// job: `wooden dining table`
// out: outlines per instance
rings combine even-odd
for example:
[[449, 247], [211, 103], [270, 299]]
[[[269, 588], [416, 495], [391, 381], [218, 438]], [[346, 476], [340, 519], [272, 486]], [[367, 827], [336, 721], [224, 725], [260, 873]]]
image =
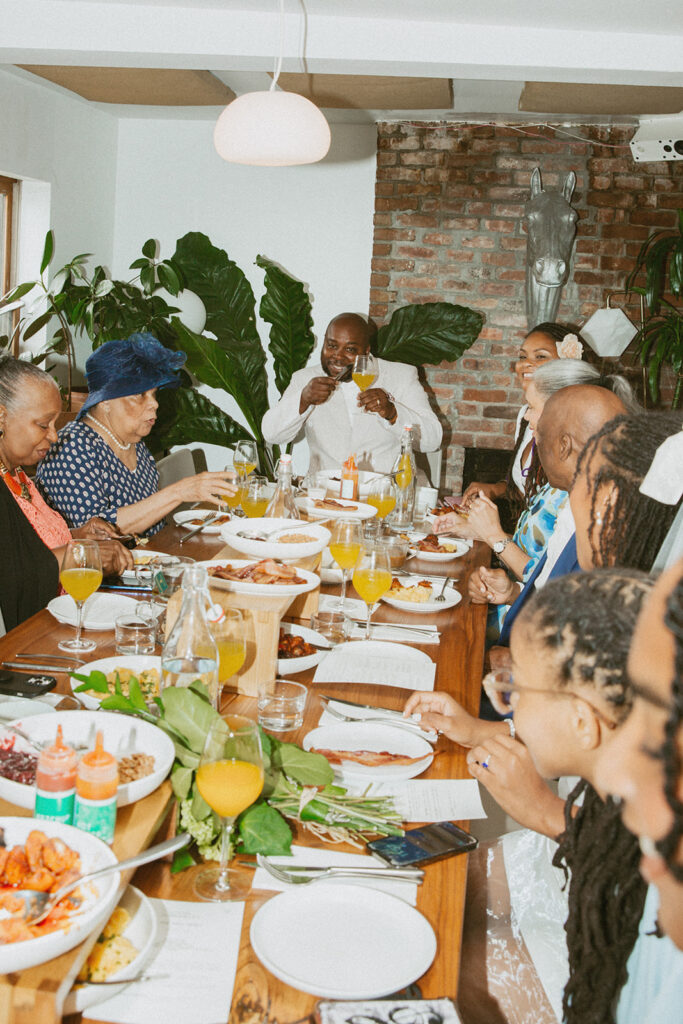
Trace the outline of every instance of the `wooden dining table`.
[[[468, 553], [454, 561], [437, 563], [416, 558], [409, 565], [417, 573], [451, 576], [464, 597], [460, 603], [432, 615], [410, 613], [382, 604], [373, 615], [373, 622], [434, 623], [441, 633], [439, 644], [414, 644], [436, 662], [435, 689], [446, 691], [474, 715], [478, 710], [483, 667], [486, 606], [471, 604], [464, 584], [473, 567], [488, 562], [489, 548], [475, 543]], [[439, 945], [433, 964], [416, 983], [423, 998], [457, 997], [459, 965], [468, 858], [460, 854], [427, 866], [423, 884], [418, 888], [417, 907], [432, 925]], [[259, 962], [249, 944], [249, 929], [253, 915], [274, 892], [252, 889], [246, 901], [232, 1005], [226, 1008], [225, 1020], [233, 1024], [298, 1024], [312, 1017], [317, 999], [280, 981]], [[366, 704], [402, 709], [409, 691], [385, 685], [313, 683], [313, 670], [290, 677], [307, 684], [308, 690], [303, 726], [295, 732], [278, 734], [282, 739], [299, 743], [317, 723], [323, 710], [319, 692]], [[19, 652], [59, 653], [57, 643], [72, 633], [74, 628], [60, 624], [44, 609], [0, 639], [0, 661], [12, 661]], [[194, 900], [193, 883], [197, 867], [172, 875], [169, 862], [163, 861], [139, 868], [132, 881], [148, 896], [171, 900]], [[153, 549], [201, 560], [215, 558], [225, 545], [220, 537], [200, 534], [180, 544], [187, 531], [170, 525], [153, 538]], [[439, 753], [421, 779], [468, 778], [465, 749], [440, 736], [434, 749]], [[256, 700], [225, 688], [220, 710], [256, 716]], [[88, 632], [98, 645], [90, 660], [115, 655], [113, 632]], [[292, 824], [296, 844], [314, 846], [321, 843], [302, 827]], [[162, 839], [176, 827], [170, 814], [155, 838]], [[58, 691], [70, 693], [69, 676], [58, 674]], [[94, 1024], [103, 1020], [94, 1007], [82, 1022]], [[254, 867], [239, 857], [238, 871], [252, 873]], [[359, 852], [346, 844], [333, 847], [345, 852]], [[336, 593], [339, 588], [323, 586], [322, 592]], [[76, 1024], [79, 1015], [64, 1018], [65, 1022]]]

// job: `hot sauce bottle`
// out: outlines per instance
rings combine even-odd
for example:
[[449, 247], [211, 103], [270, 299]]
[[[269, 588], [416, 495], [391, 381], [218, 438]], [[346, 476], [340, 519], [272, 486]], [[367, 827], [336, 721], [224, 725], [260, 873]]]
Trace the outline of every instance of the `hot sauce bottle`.
[[346, 499], [357, 500], [358, 496], [359, 479], [357, 466], [355, 460], [355, 454], [352, 454], [343, 464], [341, 474], [340, 497]]
[[97, 836], [109, 845], [113, 842], [116, 817], [116, 809], [118, 782], [118, 764], [116, 758], [103, 748], [103, 731], [97, 731], [95, 749], [85, 754], [79, 763], [76, 780], [76, 792], [74, 818], [74, 825]]
[[71, 824], [73, 820], [77, 769], [77, 755], [73, 748], [63, 740], [62, 726], [58, 725], [54, 744], [42, 750], [39, 755], [36, 772], [36, 795], [34, 816], [37, 818]]

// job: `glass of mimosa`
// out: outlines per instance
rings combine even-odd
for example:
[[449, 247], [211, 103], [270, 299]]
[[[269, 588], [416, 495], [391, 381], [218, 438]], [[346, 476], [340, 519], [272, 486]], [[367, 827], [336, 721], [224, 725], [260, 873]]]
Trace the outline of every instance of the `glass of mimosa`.
[[219, 511], [223, 512], [227, 510], [234, 511], [241, 503], [244, 495], [246, 484], [246, 474], [241, 470], [238, 471], [237, 467], [230, 466], [226, 466], [224, 471], [229, 472], [235, 471], [234, 481], [237, 487], [237, 491], [233, 494], [223, 493], [221, 496], [221, 502], [219, 507]]
[[329, 545], [331, 555], [342, 571], [342, 585], [340, 599], [334, 602], [335, 610], [344, 611], [347, 583], [349, 573], [356, 565], [360, 551], [361, 543], [361, 532], [359, 520], [340, 519], [335, 521], [331, 534]]
[[256, 469], [258, 462], [258, 458], [256, 444], [254, 441], [239, 441], [235, 447], [233, 458], [233, 467], [237, 472], [247, 476]]
[[354, 363], [352, 374], [352, 378], [361, 392], [366, 390], [372, 386], [377, 379], [378, 375], [378, 364], [374, 355], [368, 353], [356, 356]]
[[375, 605], [386, 592], [391, 588], [392, 576], [387, 546], [381, 543], [372, 544], [366, 543], [361, 549], [353, 574], [353, 585], [359, 595], [367, 606], [367, 614], [365, 640], [370, 640], [370, 625], [371, 615]]
[[371, 482], [369, 491], [366, 502], [377, 509], [377, 519], [383, 521], [393, 510], [396, 504], [396, 497], [395, 486], [391, 477], [387, 475], [381, 475]]
[[219, 656], [218, 673], [219, 697], [220, 703], [220, 690], [240, 669], [244, 663], [246, 656], [246, 646], [244, 620], [241, 610], [236, 608], [224, 608], [222, 617], [218, 620], [209, 622], [210, 630], [217, 647]]
[[246, 517], [255, 518], [263, 517], [269, 504], [271, 496], [269, 492], [266, 478], [258, 475], [252, 475], [246, 481], [241, 504]]
[[198, 874], [195, 880], [194, 891], [199, 898], [212, 901], [226, 901], [244, 898], [251, 881], [244, 877], [242, 885], [240, 875], [228, 869], [232, 831], [236, 817], [257, 800], [262, 790], [264, 778], [263, 759], [259, 730], [256, 722], [240, 716], [228, 715], [214, 721], [207, 735], [196, 775], [196, 782], [199, 793], [221, 820], [221, 854], [219, 867], [206, 869]]
[[77, 612], [77, 630], [75, 638], [58, 644], [59, 649], [72, 653], [88, 652], [96, 648], [95, 641], [81, 639], [83, 607], [84, 602], [99, 588], [103, 577], [99, 546], [94, 540], [72, 540], [68, 544], [64, 554], [60, 571], [60, 582], [63, 588], [75, 601]]

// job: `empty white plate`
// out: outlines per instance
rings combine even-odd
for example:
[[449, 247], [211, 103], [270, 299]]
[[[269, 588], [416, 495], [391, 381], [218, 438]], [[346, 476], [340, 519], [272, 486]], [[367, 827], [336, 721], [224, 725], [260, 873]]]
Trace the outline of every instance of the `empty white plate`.
[[[83, 628], [94, 630], [114, 630], [117, 617], [128, 614], [135, 614], [137, 599], [109, 593], [96, 592], [85, 602], [83, 612]], [[76, 626], [76, 603], [69, 595], [62, 595], [53, 599], [48, 603], [47, 608], [58, 621], [64, 624]]]
[[305, 887], [276, 895], [256, 912], [250, 928], [251, 946], [265, 967], [281, 980], [302, 991], [330, 999], [378, 999], [402, 989], [422, 976], [432, 963], [437, 949], [436, 937], [430, 924], [421, 913], [400, 899], [367, 887], [316, 882]]

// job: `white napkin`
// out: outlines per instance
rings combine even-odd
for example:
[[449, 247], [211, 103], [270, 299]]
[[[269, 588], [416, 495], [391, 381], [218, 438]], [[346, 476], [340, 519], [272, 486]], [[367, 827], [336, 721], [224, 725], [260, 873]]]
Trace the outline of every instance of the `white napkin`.
[[[381, 866], [381, 862], [372, 857], [338, 852], [327, 848], [323, 849], [302, 847], [297, 845], [291, 845], [293, 857], [268, 857], [276, 865], [286, 867], [298, 864], [310, 866]], [[387, 879], [341, 877], [337, 879], [326, 878], [325, 881], [332, 881], [336, 884], [348, 884], [361, 885], [382, 891], [400, 898], [414, 907], [417, 901], [417, 883]], [[287, 891], [300, 886], [281, 882], [270, 875], [265, 869], [258, 867], [255, 873], [252, 884], [252, 889], [266, 889], [280, 891]]]

